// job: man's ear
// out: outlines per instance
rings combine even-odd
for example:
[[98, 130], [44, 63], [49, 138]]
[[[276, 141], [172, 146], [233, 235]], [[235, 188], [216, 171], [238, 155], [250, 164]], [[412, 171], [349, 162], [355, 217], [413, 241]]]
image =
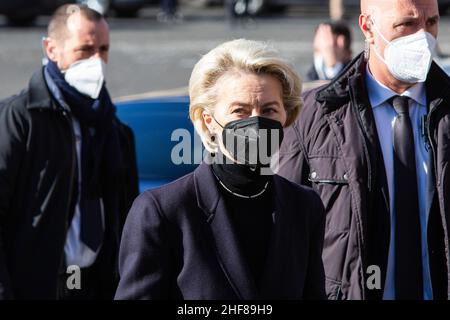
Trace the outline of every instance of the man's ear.
[[359, 26], [365, 37], [367, 41], [371, 44], [373, 44], [374, 40], [374, 35], [372, 27], [373, 27], [372, 22], [372, 20], [369, 15], [363, 14], [362, 13], [359, 17]]
[[43, 45], [44, 51], [48, 59], [52, 60], [54, 62], [58, 61], [57, 60], [57, 49], [56, 42], [54, 39], [47, 37], [43, 39]]

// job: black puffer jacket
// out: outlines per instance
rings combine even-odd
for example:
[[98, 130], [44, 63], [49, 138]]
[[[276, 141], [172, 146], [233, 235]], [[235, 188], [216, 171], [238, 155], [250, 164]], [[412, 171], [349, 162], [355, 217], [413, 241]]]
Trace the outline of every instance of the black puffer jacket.
[[[323, 256], [326, 278], [327, 294], [330, 299], [378, 299], [382, 297], [382, 290], [368, 290], [366, 284], [369, 274], [366, 269], [371, 265], [380, 266], [382, 288], [384, 288], [390, 236], [389, 196], [384, 165], [373, 114], [369, 101], [365, 83], [366, 62], [361, 54], [351, 62], [339, 77], [329, 84], [305, 93], [304, 98], [305, 105], [297, 122], [286, 131], [280, 155], [280, 170], [279, 174], [295, 182], [312, 186], [320, 195], [327, 213]], [[426, 83], [428, 110], [427, 133], [431, 147], [432, 159], [428, 199], [433, 199], [429, 204], [430, 215], [428, 229], [428, 238], [432, 283], [435, 298], [447, 299], [450, 295], [449, 275], [450, 187], [450, 78], [433, 62]]]

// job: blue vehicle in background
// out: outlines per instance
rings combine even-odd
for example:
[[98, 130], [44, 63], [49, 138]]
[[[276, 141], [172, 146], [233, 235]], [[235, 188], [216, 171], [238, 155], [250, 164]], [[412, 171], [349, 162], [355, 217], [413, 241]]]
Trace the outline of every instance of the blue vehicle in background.
[[[118, 118], [132, 128], [135, 136], [140, 188], [140, 192], [160, 186], [176, 179], [194, 170], [198, 164], [194, 162], [193, 156], [195, 152], [201, 152], [201, 144], [197, 143], [195, 151], [194, 138], [194, 129], [189, 117], [189, 97], [185, 95], [169, 96], [143, 98], [122, 99], [116, 102]], [[185, 134], [183, 137], [187, 146], [191, 147], [190, 154], [184, 154], [187, 163], [177, 164], [179, 158], [173, 159], [174, 147], [181, 142], [180, 132]], [[175, 152], [175, 156], [179, 156], [179, 152]]]

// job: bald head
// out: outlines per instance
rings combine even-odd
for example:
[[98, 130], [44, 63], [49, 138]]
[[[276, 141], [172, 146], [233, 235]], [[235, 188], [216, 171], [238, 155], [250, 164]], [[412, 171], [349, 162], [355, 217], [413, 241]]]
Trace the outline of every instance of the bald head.
[[433, 6], [437, 7], [437, 0], [361, 0], [360, 2], [361, 14], [368, 14], [381, 13], [385, 14], [392, 11], [401, 9], [414, 7], [421, 8]]
[[98, 23], [104, 21], [104, 19], [102, 15], [96, 11], [90, 8], [85, 5], [75, 4], [67, 4], [69, 5], [64, 5], [58, 8], [52, 16], [49, 23], [48, 28], [48, 37], [60, 42], [64, 42], [79, 25], [79, 20], [83, 18], [88, 20], [92, 22]]
[[361, 0], [360, 3], [361, 13], [366, 13], [369, 0]]
[[52, 17], [48, 29], [48, 36], [44, 41], [44, 45], [46, 52], [48, 58], [57, 64], [61, 70], [67, 70], [69, 66], [78, 61], [95, 57], [102, 58], [106, 64], [108, 62], [109, 44], [109, 28], [105, 19], [97, 12], [83, 5], [64, 5], [58, 9]]
[[[405, 0], [361, 0], [361, 13], [364, 14], [368, 15], [372, 15], [376, 12], [384, 12], [392, 10], [398, 5], [402, 3], [403, 2], [413, 2], [415, 1]], [[426, 1], [430, 1], [431, 0], [426, 0]]]

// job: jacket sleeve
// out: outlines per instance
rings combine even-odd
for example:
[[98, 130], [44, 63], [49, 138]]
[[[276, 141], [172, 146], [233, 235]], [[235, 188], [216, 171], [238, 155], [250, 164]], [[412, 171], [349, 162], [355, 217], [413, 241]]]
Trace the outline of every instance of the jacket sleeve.
[[120, 279], [118, 288], [115, 297], [116, 300], [135, 300], [158, 299], [168, 299], [170, 294], [170, 247], [169, 243], [171, 238], [167, 221], [162, 215], [156, 202], [150, 192], [146, 192], [139, 196], [135, 201], [129, 213], [125, 225], [119, 255], [119, 265]]
[[284, 138], [280, 148], [278, 174], [295, 183], [303, 185], [311, 186], [310, 180], [308, 182], [309, 166], [305, 153], [302, 140], [296, 123], [292, 126], [285, 129]]
[[308, 265], [305, 287], [304, 296], [304, 300], [325, 300], [327, 299], [325, 287], [325, 275], [322, 255], [325, 227], [325, 211], [322, 203], [318, 195], [313, 190], [311, 192], [314, 205], [312, 207], [310, 214], [311, 215], [310, 222], [310, 228], [311, 232]]
[[0, 299], [12, 299], [13, 295], [6, 260], [4, 244], [4, 233], [7, 227], [6, 224], [7, 218], [10, 213], [12, 203], [17, 179], [26, 145], [27, 131], [27, 121], [24, 116], [17, 110], [12, 103], [0, 102]]

